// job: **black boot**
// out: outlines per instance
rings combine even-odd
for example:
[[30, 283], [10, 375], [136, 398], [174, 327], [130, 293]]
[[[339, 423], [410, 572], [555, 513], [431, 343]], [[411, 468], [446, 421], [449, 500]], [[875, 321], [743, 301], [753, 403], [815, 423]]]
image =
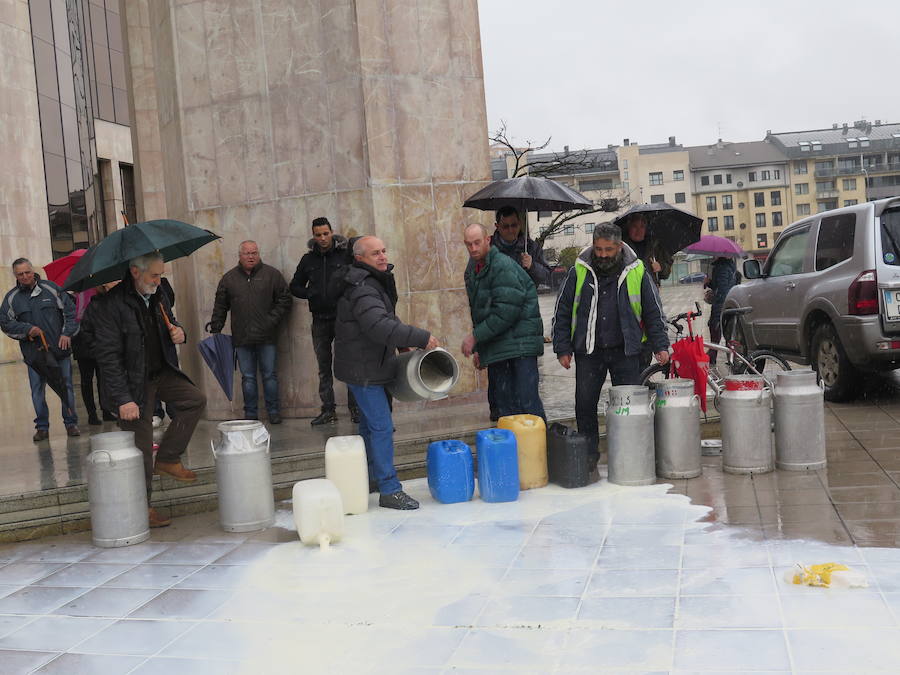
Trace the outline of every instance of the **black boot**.
[[311, 425], [315, 426], [333, 423], [337, 422], [337, 418], [334, 410], [323, 410], [319, 415], [311, 420]]
[[97, 415], [95, 411], [89, 413], [88, 418], [88, 424], [92, 426], [98, 426], [102, 425], [102, 422]]

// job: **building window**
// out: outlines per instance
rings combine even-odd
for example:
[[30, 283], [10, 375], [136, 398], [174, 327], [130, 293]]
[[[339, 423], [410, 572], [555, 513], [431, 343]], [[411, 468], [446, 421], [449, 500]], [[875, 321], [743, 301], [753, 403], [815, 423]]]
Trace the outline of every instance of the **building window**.
[[725, 215], [723, 224], [724, 226], [724, 230], [734, 230], [734, 217], [731, 215]]
[[594, 229], [595, 225], [594, 223], [585, 223], [584, 226], [584, 232], [587, 234], [592, 234]]
[[649, 181], [650, 185], [663, 185], [663, 172], [651, 172], [649, 175]]
[[778, 211], [772, 213], [772, 223], [773, 227], [779, 227], [783, 225], [782, 212]]
[[538, 219], [550, 218], [552, 216], [552, 212], [550, 211], [538, 211], [537, 216]]
[[780, 191], [771, 191], [770, 194], [771, 206], [777, 206], [781, 205], [781, 195]]
[[134, 170], [132, 165], [120, 163], [119, 166], [123, 197], [123, 209], [127, 218], [129, 223], [133, 223], [137, 222], [137, 216], [135, 192]]
[[726, 182], [727, 184], [731, 184], [732, 182], [732, 174], [728, 173], [730, 174], [726, 174]]
[[733, 208], [733, 204], [732, 195], [722, 195], [722, 206], [723, 210], [730, 210]]
[[622, 175], [623, 180], [628, 180], [629, 178], [629, 171], [627, 170], [623, 170], [623, 177]]
[[766, 226], [766, 213], [759, 213], [755, 215], [755, 221], [756, 227], [760, 228]]
[[673, 181], [683, 181], [684, 179], [684, 171], [682, 170], [674, 170], [673, 173]]
[[809, 194], [809, 183], [796, 183], [795, 186], [795, 194], [800, 195]]
[[575, 231], [575, 223], [564, 223], [563, 234], [566, 235], [574, 235]]
[[707, 227], [709, 232], [713, 232], [718, 230], [718, 217], [710, 217], [707, 221]]
[[773, 177], [775, 180], [779, 180], [781, 178], [781, 174], [780, 170], [777, 169], [773, 171]]
[[764, 192], [754, 192], [754, 207], [764, 207], [765, 205]]
[[812, 141], [811, 145], [813, 151], [820, 151], [822, 150], [822, 146], [820, 141]]
[[795, 161], [793, 164], [793, 171], [795, 175], [804, 175], [808, 173], [806, 161], [803, 160], [799, 161]]
[[701, 184], [702, 186], [706, 186], [710, 185], [709, 176], [702, 176], [701, 179]]
[[761, 180], [766, 181], [771, 179], [771, 174], [769, 170], [763, 170], [761, 173]]
[[650, 196], [650, 202], [651, 204], [656, 203], [661, 203], [665, 201], [665, 197], [664, 194], [654, 194]]
[[714, 196], [707, 196], [706, 199], [706, 211], [717, 211], [717, 198]]
[[797, 143], [801, 152], [810, 152], [810, 142], [801, 141]]
[[717, 185], [721, 185], [723, 182], [723, 178], [721, 174], [715, 174], [713, 178], [713, 183]]
[[859, 204], [857, 199], [847, 199], [849, 200], [844, 200], [843, 206], [846, 207], [855, 205]]
[[768, 241], [766, 233], [760, 233], [756, 235], [757, 243], [757, 248], [763, 249], [768, 247]]
[[835, 190], [836, 186], [835, 181], [831, 180], [827, 180], [825, 181], [816, 181], [816, 189], [817, 193], [828, 192]]
[[755, 182], [756, 180], [756, 172], [751, 171], [750, 173], [749, 171], [748, 178], [749, 182]]
[[680, 193], [675, 193], [675, 202], [676, 204], [681, 203], [685, 203], [686, 201], [685, 193], [683, 192], [678, 192]]
[[[594, 191], [607, 190], [613, 188], [613, 183], [612, 179], [598, 179], [594, 180], [583, 180], [579, 181], [579, 187], [581, 191]], [[625, 177], [627, 179], [627, 171]]]
[[805, 204], [796, 204], [796, 212], [798, 216], [805, 216], [810, 215], [811, 211], [811, 207], [809, 203]]
[[857, 183], [856, 178], [850, 178], [848, 179], [843, 179], [843, 190], [847, 191], [852, 190], [857, 190]]

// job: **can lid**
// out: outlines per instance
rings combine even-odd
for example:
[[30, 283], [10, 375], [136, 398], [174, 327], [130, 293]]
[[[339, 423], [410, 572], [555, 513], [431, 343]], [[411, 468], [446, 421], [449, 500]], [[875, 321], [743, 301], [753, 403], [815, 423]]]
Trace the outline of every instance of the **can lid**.
[[748, 376], [730, 376], [725, 378], [725, 387], [726, 391], [758, 391], [763, 389], [764, 385], [764, 379], [759, 376]]

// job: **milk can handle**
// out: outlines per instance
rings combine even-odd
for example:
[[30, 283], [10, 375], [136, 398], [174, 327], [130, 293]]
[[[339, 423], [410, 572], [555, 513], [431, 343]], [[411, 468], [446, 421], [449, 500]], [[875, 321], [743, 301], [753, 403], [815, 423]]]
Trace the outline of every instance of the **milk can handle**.
[[691, 400], [692, 406], [695, 402], [698, 407], [699, 407], [701, 403], [701, 400], [699, 395], [695, 393], [691, 395]]
[[657, 399], [657, 395], [655, 391], [649, 393], [648, 414], [653, 415], [655, 411], [655, 403]]
[[[101, 453], [105, 454], [108, 458], [110, 467], [111, 466], [115, 466], [115, 461], [112, 456], [108, 451], [104, 450], [97, 450], [93, 453], [98, 455]], [[94, 463], [93, 460], [92, 463]]]

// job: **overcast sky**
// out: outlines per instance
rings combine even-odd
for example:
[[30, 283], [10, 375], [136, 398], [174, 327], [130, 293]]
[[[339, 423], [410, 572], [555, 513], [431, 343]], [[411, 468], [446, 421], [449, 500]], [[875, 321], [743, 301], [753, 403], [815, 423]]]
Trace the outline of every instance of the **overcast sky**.
[[489, 132], [497, 129], [502, 119], [517, 142], [552, 140], [550, 149], [597, 147], [621, 143], [624, 137], [644, 144], [664, 142], [673, 134], [684, 145], [708, 144], [720, 137], [730, 141], [762, 140], [768, 128], [774, 132], [831, 127], [832, 123], [862, 119], [900, 122], [900, 2], [896, 0], [764, 0], [755, 2], [634, 0], [614, 3], [601, 0], [479, 0]]

